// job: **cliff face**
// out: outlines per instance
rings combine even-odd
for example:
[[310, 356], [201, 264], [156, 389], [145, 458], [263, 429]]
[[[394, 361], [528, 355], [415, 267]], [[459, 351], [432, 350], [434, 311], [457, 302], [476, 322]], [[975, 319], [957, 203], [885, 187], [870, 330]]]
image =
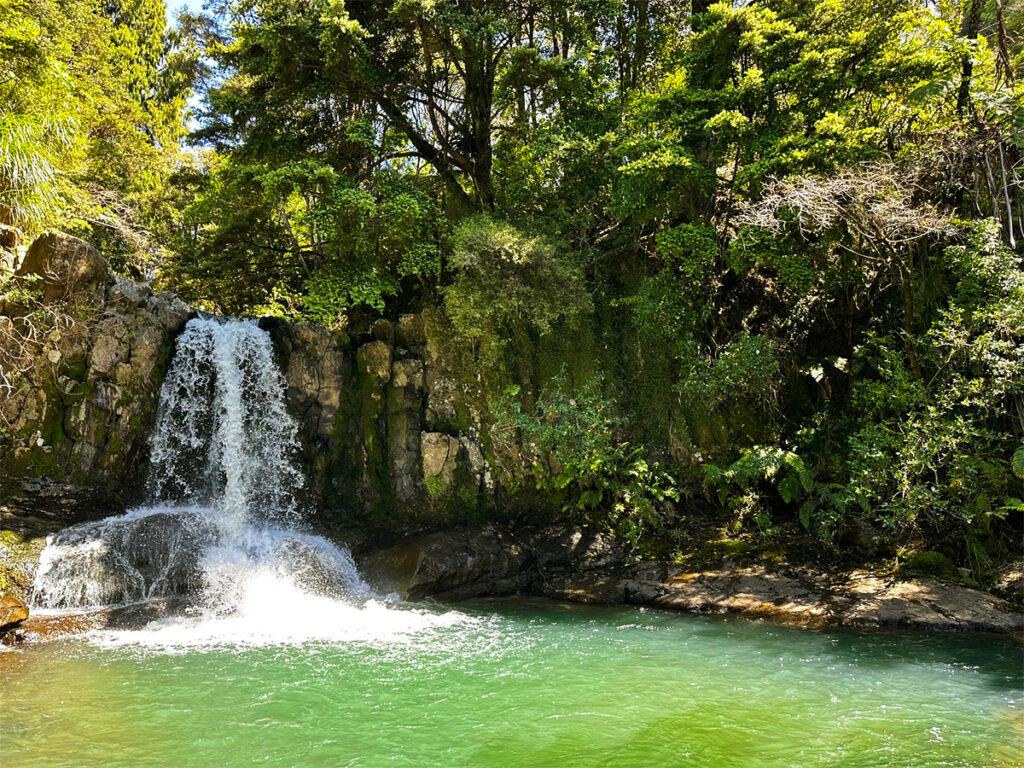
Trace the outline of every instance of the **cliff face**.
[[[150, 432], [154, 422], [160, 386], [173, 352], [175, 338], [195, 312], [174, 296], [111, 274], [102, 256], [87, 243], [55, 232], [33, 242], [14, 277], [7, 276], [8, 299], [0, 309], [0, 340], [3, 344], [4, 384], [0, 438], [0, 528], [30, 533], [43, 532], [78, 521], [112, 515], [142, 500]], [[305, 501], [320, 529], [387, 528], [398, 531], [466, 521], [494, 506], [495, 485], [481, 434], [481, 416], [469, 388], [454, 382], [431, 341], [430, 323], [419, 315], [405, 315], [396, 323], [379, 320], [358, 334], [329, 331], [317, 326], [264, 319], [258, 322], [271, 334], [287, 381], [289, 408], [299, 422], [307, 482]]]
[[494, 508], [497, 489], [481, 434], [484, 430], [480, 411], [473, 406], [473, 392], [454, 381], [439, 356], [431, 352], [428, 326], [421, 315], [403, 315], [396, 324], [380, 319], [358, 337], [309, 325], [262, 320], [261, 325], [271, 333], [286, 377], [288, 406], [299, 421], [307, 480], [307, 501], [322, 529], [338, 527], [385, 528], [396, 531], [469, 521]]
[[157, 395], [175, 337], [193, 312], [172, 294], [155, 293], [148, 285], [113, 276], [100, 254], [88, 244], [66, 235], [51, 232], [32, 243], [14, 277], [7, 281], [6, 301], [0, 309], [0, 348], [4, 377], [0, 414], [3, 429], [0, 433], [0, 528], [11, 529], [48, 528], [117, 512], [140, 496], [145, 464], [146, 436], [154, 418]]

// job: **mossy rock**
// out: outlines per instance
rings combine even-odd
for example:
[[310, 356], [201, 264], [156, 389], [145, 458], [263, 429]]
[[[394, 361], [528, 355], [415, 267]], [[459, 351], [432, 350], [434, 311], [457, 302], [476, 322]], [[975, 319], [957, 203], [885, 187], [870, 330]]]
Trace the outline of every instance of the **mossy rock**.
[[950, 558], [938, 551], [914, 551], [907, 556], [900, 565], [899, 569], [900, 575], [914, 575], [950, 579], [958, 578], [958, 573], [954, 564]]

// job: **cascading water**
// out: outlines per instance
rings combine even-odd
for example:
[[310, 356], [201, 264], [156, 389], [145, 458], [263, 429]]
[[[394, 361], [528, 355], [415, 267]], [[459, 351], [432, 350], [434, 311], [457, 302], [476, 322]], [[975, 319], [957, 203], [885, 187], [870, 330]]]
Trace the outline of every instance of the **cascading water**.
[[33, 603], [45, 609], [84, 608], [168, 597], [187, 597], [189, 618], [162, 622], [153, 629], [173, 636], [173, 642], [249, 641], [260, 638], [347, 637], [359, 626], [373, 636], [410, 630], [440, 618], [412, 611], [390, 611], [372, 599], [347, 550], [294, 528], [300, 520], [295, 495], [303, 480], [295, 464], [297, 428], [284, 407], [284, 380], [274, 363], [270, 338], [253, 321], [200, 318], [191, 320], [177, 342], [177, 350], [161, 392], [147, 487], [151, 504], [118, 517], [70, 527], [52, 538], [43, 552], [34, 587]]
[[296, 518], [295, 492], [302, 482], [293, 460], [298, 450], [295, 424], [285, 410], [283, 394], [286, 387], [273, 359], [269, 336], [250, 321], [197, 319], [189, 323], [179, 339], [177, 354], [162, 388], [157, 427], [152, 442], [151, 467], [148, 488], [150, 497], [160, 502], [206, 506], [217, 511], [214, 521], [225, 535], [257, 519], [282, 521]]

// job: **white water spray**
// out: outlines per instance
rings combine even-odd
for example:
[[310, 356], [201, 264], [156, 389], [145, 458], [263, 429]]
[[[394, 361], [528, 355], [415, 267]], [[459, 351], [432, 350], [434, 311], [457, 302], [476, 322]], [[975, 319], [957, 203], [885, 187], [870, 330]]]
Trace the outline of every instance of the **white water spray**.
[[198, 318], [189, 322], [177, 343], [177, 350], [162, 390], [152, 448], [148, 492], [153, 504], [107, 520], [73, 526], [52, 538], [43, 553], [34, 588], [34, 603], [42, 608], [77, 608], [187, 595], [192, 616], [160, 621], [139, 632], [104, 633], [104, 642], [185, 645], [225, 642], [268, 642], [395, 635], [454, 619], [408, 610], [394, 613], [372, 598], [347, 549], [294, 529], [300, 518], [295, 497], [303, 479], [295, 464], [297, 427], [284, 408], [285, 383], [274, 362], [270, 337], [252, 321]]

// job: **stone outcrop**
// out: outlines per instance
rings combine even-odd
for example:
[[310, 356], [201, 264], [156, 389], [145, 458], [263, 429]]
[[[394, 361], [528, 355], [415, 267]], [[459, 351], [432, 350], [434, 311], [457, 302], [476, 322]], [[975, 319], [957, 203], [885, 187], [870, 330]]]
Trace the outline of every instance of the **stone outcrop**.
[[307, 478], [307, 504], [321, 530], [352, 534], [353, 527], [398, 532], [458, 522], [494, 504], [495, 488], [481, 435], [484, 428], [478, 412], [470, 406], [464, 387], [457, 384], [441, 359], [429, 353], [429, 335], [422, 315], [405, 314], [395, 323], [380, 319], [359, 329], [332, 331], [317, 326], [264, 319], [259, 324], [272, 335], [287, 382], [289, 410], [299, 419]]
[[0, 442], [0, 528], [27, 531], [51, 529], [63, 524], [116, 512], [140, 494], [146, 450], [146, 437], [155, 414], [158, 391], [176, 336], [194, 312], [171, 293], [156, 293], [147, 285], [111, 275], [101, 255], [87, 243], [57, 232], [41, 236], [30, 246], [16, 274], [29, 287], [43, 283], [38, 306], [3, 307], [0, 343], [14, 343], [25, 334], [14, 321], [35, 312], [36, 358], [10, 376], [10, 390], [3, 392], [1, 408], [5, 429]]
[[29, 617], [29, 609], [20, 599], [11, 594], [0, 595], [0, 634], [1, 634], [19, 624]]
[[721, 561], [699, 569], [655, 560], [629, 564], [616, 544], [598, 533], [550, 528], [516, 531], [488, 528], [434, 533], [363, 555], [360, 564], [371, 585], [409, 599], [435, 598], [445, 600], [504, 595], [537, 595], [562, 600], [592, 603], [623, 603], [700, 613], [729, 613], [814, 627], [899, 627], [943, 631], [1024, 633], [1024, 615], [993, 595], [955, 583], [932, 578], [894, 579], [864, 571], [836, 572], [786, 566], [744, 565]]

